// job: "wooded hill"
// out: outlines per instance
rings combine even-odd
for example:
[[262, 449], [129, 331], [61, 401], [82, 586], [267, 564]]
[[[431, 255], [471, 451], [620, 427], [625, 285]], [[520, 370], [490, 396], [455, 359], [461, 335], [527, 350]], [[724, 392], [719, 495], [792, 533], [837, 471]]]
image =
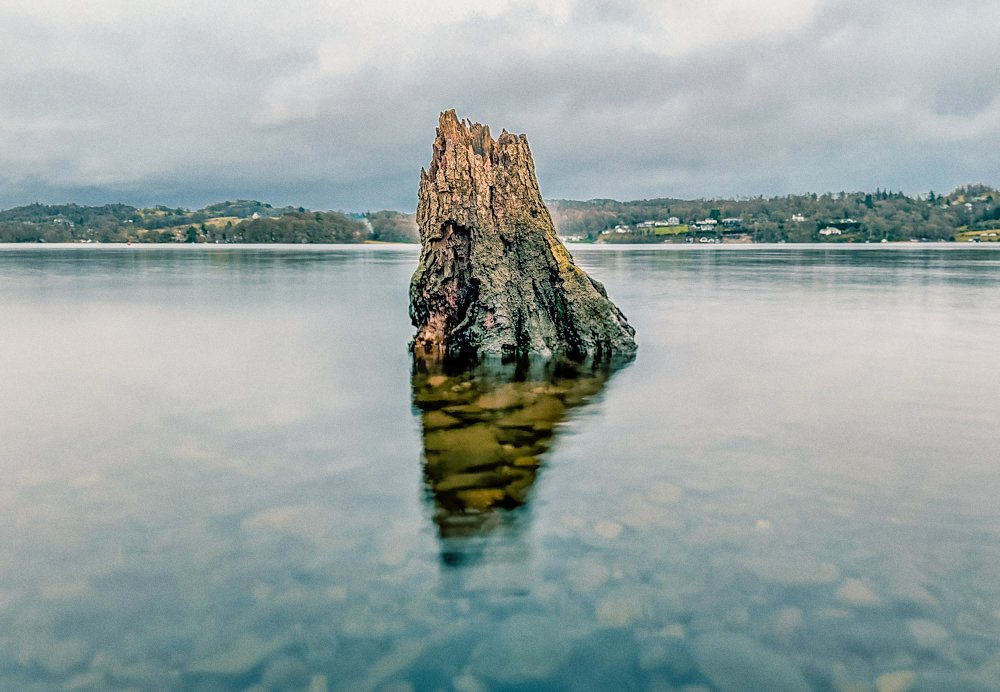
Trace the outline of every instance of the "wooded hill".
[[980, 231], [987, 231], [981, 240], [997, 240], [988, 231], [1000, 228], [1000, 191], [984, 185], [968, 185], [945, 195], [908, 196], [900, 192], [877, 190], [873, 193], [848, 192], [725, 200], [652, 199], [626, 202], [604, 199], [585, 201], [555, 200], [548, 203], [559, 232], [563, 237], [574, 236], [586, 241], [621, 242], [679, 242], [702, 237], [742, 236], [757, 242], [856, 242], [888, 240], [955, 240], [980, 239]]
[[[874, 193], [848, 192], [739, 199], [685, 200], [668, 198], [622, 202], [603, 198], [588, 201], [556, 200], [547, 202], [559, 234], [586, 242], [678, 242], [738, 238], [758, 242], [847, 242], [919, 240], [997, 241], [1000, 236], [1000, 191], [985, 185], [967, 185], [944, 195], [911, 196], [878, 189]], [[198, 210], [164, 207], [138, 208], [122, 204], [95, 206], [34, 204], [0, 211], [0, 242], [128, 242], [292, 243], [419, 242], [414, 215], [388, 210], [355, 214], [290, 207], [275, 208], [260, 201], [238, 200], [212, 204]]]
[[275, 208], [259, 201], [239, 200], [216, 203], [195, 211], [168, 207], [138, 208], [122, 204], [97, 206], [32, 204], [0, 212], [0, 242], [138, 242], [167, 243], [171, 242], [250, 243], [344, 243], [374, 241], [417, 242], [417, 231], [413, 216], [391, 211], [370, 212], [366, 214], [347, 214], [329, 211], [311, 211], [301, 207]]

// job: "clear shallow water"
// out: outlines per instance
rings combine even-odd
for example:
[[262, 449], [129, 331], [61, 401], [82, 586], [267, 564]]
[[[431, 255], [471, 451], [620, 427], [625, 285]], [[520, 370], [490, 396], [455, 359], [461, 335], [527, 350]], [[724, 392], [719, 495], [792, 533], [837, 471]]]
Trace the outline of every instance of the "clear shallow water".
[[276, 248], [0, 247], [0, 625], [0, 689], [678, 689], [1000, 689], [1000, 252], [987, 248], [942, 247], [846, 248], [757, 246], [746, 248], [572, 248], [580, 264], [602, 281], [637, 329], [640, 353], [626, 368], [597, 372], [493, 371], [443, 380], [441, 373], [410, 373], [406, 293], [415, 247]]

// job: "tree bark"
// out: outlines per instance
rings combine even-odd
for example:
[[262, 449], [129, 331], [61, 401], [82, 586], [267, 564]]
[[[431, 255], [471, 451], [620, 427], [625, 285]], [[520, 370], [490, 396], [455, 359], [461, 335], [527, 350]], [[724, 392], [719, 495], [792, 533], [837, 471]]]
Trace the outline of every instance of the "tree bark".
[[429, 170], [421, 170], [417, 216], [422, 247], [419, 265], [410, 284], [410, 317], [418, 331], [411, 345], [415, 356], [431, 360], [493, 356], [512, 358], [536, 354], [546, 356], [563, 355], [577, 360], [635, 353], [634, 331], [620, 310], [609, 300], [603, 286], [583, 272], [558, 238], [551, 217], [541, 197], [526, 136], [504, 132], [494, 141], [487, 126], [460, 121], [452, 109], [441, 114]]

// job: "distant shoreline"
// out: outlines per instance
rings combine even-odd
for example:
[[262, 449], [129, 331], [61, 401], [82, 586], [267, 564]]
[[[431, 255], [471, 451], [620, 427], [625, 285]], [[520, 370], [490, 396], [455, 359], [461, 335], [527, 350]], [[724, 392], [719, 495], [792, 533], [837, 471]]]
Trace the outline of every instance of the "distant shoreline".
[[[613, 245], [810, 243], [829, 244], [918, 242], [1000, 243], [1000, 191], [983, 184], [966, 185], [944, 195], [911, 196], [878, 188], [874, 193], [848, 192], [737, 199], [689, 200], [666, 198], [621, 202], [604, 198], [586, 201], [552, 200], [545, 202], [561, 240]], [[387, 210], [353, 213], [309, 210], [303, 207], [276, 207], [253, 199], [219, 202], [197, 210], [159, 206], [142, 209], [118, 203], [99, 206], [33, 204], [0, 211], [0, 242], [46, 242], [162, 244], [331, 244], [368, 242], [419, 243], [416, 214]]]
[[[624, 244], [563, 241], [572, 250], [607, 252], [674, 251], [688, 252], [695, 251], [749, 251], [755, 249], [778, 250], [782, 249], [849, 250], [957, 250], [961, 249], [1000, 250], [1000, 243], [974, 243], [951, 241], [918, 242], [910, 241], [892, 241], [885, 243], [762, 242], [756, 243], [682, 243]], [[419, 251], [419, 244], [403, 242], [374, 242], [365, 241], [353, 243], [143, 243], [111, 242], [106, 243], [66, 242], [61, 243], [31, 242], [0, 242], [0, 251], [31, 250], [73, 250], [96, 251], [101, 249], [149, 251], [162, 249], [169, 252], [243, 250], [319, 251], [324, 250], [406, 250]]]

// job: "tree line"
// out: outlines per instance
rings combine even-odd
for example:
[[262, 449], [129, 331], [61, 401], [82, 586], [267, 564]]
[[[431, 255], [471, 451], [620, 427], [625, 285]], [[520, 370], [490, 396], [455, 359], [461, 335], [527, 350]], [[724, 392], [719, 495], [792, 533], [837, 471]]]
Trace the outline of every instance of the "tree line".
[[[967, 185], [944, 195], [931, 192], [925, 196], [910, 196], [903, 193], [879, 189], [872, 193], [856, 192], [792, 195], [738, 199], [681, 200], [668, 198], [622, 202], [605, 198], [587, 201], [557, 200], [548, 203], [559, 234], [566, 236], [579, 236], [585, 240], [599, 240], [603, 232], [620, 226], [635, 229], [637, 224], [647, 221], [665, 221], [673, 217], [681, 224], [693, 226], [706, 219], [739, 219], [739, 230], [758, 242], [870, 241], [889, 240], [952, 240], [964, 229], [1000, 228], [1000, 192], [986, 185]], [[846, 229], [840, 234], [825, 236], [819, 232], [830, 226], [842, 226]], [[690, 235], [704, 235], [702, 231], [692, 230]], [[721, 223], [716, 233], [724, 232]]]
[[[591, 241], [608, 238], [606, 232], [619, 226], [634, 230], [634, 234], [619, 234], [615, 239], [654, 243], [663, 237], [639, 232], [638, 223], [673, 220], [692, 229], [685, 235], [693, 237], [706, 233], [694, 226], [704, 220], [739, 219], [736, 231], [729, 225], [726, 231], [743, 233], [758, 242], [945, 240], [962, 239], [973, 231], [1000, 229], [1000, 191], [982, 184], [964, 186], [946, 194], [911, 195], [885, 190], [728, 199], [686, 200], [670, 198], [629, 201], [598, 199], [588, 201], [558, 200], [547, 202], [559, 234]], [[30, 204], [0, 212], [0, 242], [129, 242], [290, 243], [419, 242], [414, 215], [388, 210], [351, 214], [286, 206], [279, 208], [252, 199], [218, 202], [197, 210], [159, 206], [142, 209], [120, 203], [98, 206]], [[842, 232], [835, 234], [820, 233], [831, 225]], [[717, 224], [716, 235], [723, 235], [723, 224]], [[685, 240], [684, 233], [672, 239]]]
[[120, 204], [85, 206], [75, 204], [47, 205], [37, 203], [0, 211], [0, 242], [124, 242], [147, 243], [351, 243], [371, 241], [417, 242], [417, 231], [413, 215], [387, 210], [351, 215], [334, 211], [311, 211], [301, 207], [274, 208], [269, 204], [252, 200], [217, 202], [197, 210], [160, 206], [141, 208]]

